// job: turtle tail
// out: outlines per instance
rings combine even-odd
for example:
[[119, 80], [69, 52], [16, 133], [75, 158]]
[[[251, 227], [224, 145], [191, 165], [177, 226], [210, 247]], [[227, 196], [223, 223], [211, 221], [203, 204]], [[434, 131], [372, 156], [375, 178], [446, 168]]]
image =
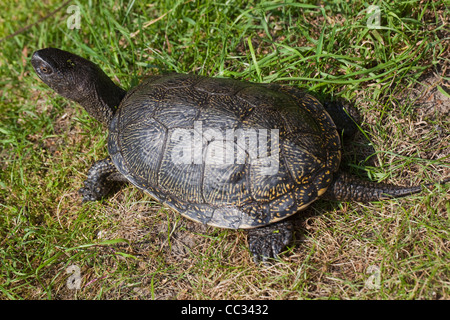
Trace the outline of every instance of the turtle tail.
[[[323, 196], [323, 198], [331, 200], [367, 202], [402, 197], [414, 194], [422, 191], [422, 186], [405, 187], [366, 181], [360, 179], [347, 173], [342, 172], [338, 172], [333, 181]], [[450, 182], [450, 178], [449, 177], [438, 183], [443, 184]], [[430, 187], [434, 184], [428, 184], [424, 187]]]

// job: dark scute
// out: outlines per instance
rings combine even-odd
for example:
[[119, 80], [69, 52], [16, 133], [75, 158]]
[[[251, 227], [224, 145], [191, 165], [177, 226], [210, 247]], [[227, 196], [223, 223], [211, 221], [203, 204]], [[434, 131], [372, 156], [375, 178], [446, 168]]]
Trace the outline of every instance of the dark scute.
[[291, 191], [294, 186], [293, 182], [291, 179], [284, 160], [283, 158], [275, 159], [265, 158], [267, 159], [257, 159], [252, 162], [250, 169], [251, 193], [254, 198], [259, 201], [271, 201], [274, 199]]
[[245, 88], [254, 84], [250, 83], [238, 81], [233, 79], [225, 78], [204, 78], [196, 84], [195, 87], [197, 90], [205, 92], [212, 95], [226, 95], [231, 96], [235, 94]]
[[163, 150], [166, 133], [166, 129], [154, 119], [150, 118], [137, 123], [129, 125], [124, 128], [120, 137], [121, 152], [128, 169], [134, 176], [138, 176], [148, 184], [156, 186], [158, 178], [158, 168]]
[[188, 104], [183, 102], [178, 99], [174, 99], [174, 101], [165, 100], [159, 104], [159, 106], [155, 113], [155, 119], [169, 129], [184, 128], [191, 128], [194, 126], [194, 122], [200, 112], [198, 108], [194, 107], [192, 104]]
[[209, 165], [205, 165], [205, 169], [203, 187], [203, 192], [205, 200], [209, 203], [218, 205], [224, 203], [233, 204], [240, 206], [251, 201], [252, 201], [249, 190], [250, 189], [247, 182], [247, 175], [248, 175], [245, 164], [228, 164]]
[[[162, 160], [158, 174], [158, 185], [166, 192], [186, 202], [203, 203], [202, 188], [203, 163], [196, 163], [197, 151], [192, 149], [190, 144], [194, 144], [193, 132], [187, 131], [179, 135], [180, 131], [173, 130], [169, 132]], [[202, 160], [202, 154], [198, 155]]]

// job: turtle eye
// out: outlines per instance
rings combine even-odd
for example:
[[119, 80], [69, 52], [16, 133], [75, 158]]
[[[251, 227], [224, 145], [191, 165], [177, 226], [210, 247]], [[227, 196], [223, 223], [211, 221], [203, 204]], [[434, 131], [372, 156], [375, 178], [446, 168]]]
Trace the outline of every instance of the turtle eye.
[[45, 74], [51, 74], [52, 72], [51, 68], [50, 68], [47, 66], [40, 66], [40, 71]]

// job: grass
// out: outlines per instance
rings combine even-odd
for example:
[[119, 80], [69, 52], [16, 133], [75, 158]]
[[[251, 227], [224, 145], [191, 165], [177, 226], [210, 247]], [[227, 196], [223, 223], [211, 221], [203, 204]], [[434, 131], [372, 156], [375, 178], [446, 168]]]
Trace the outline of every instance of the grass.
[[[450, 299], [449, 214], [450, 210], [448, 186], [436, 186], [408, 198], [367, 204], [318, 202], [297, 216], [295, 240], [282, 255], [280, 260], [267, 266], [253, 264], [247, 248], [245, 232], [210, 228], [187, 221], [129, 185], [101, 202], [82, 204], [78, 193], [90, 164], [105, 156], [107, 132], [80, 107], [59, 97], [36, 77], [29, 62], [32, 51], [51, 45], [85, 56], [97, 63], [118, 83], [127, 90], [145, 75], [171, 71], [235, 78], [250, 81], [286, 83], [307, 90], [322, 100], [341, 98], [351, 101], [361, 114], [361, 129], [355, 140], [345, 143], [345, 165], [356, 173], [380, 181], [403, 185], [435, 182], [449, 176], [449, 42], [448, 11], [444, 1], [379, 1], [380, 29], [367, 28], [369, 2], [263, 1], [155, 1], [144, 3], [137, 1], [72, 1], [81, 11], [81, 28], [72, 30], [67, 28], [67, 6], [36, 24], [39, 19], [60, 6], [59, 1], [0, 3], [1, 23], [0, 79], [2, 91], [0, 101], [0, 298], [9, 299]], [[80, 290], [69, 289], [67, 282], [73, 274], [66, 271], [69, 266], [78, 266], [82, 279]]]

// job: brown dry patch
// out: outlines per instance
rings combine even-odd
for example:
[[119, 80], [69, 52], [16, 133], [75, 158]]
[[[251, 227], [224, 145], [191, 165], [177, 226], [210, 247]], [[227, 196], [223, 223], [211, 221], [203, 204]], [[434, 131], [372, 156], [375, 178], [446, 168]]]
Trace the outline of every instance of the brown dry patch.
[[[399, 118], [399, 116], [393, 116], [394, 121], [401, 124], [402, 131], [391, 132], [399, 138], [395, 139], [399, 142], [396, 147], [402, 155], [419, 157], [425, 159], [442, 159], [449, 156], [450, 152], [450, 120], [450, 98], [448, 97], [438, 89], [438, 86], [450, 93], [450, 85], [445, 82], [443, 78], [447, 72], [447, 64], [442, 67], [428, 72], [420, 79], [421, 81], [409, 90], [407, 90], [402, 94], [401, 101], [414, 105], [412, 117]], [[435, 168], [435, 179], [443, 178], [450, 176], [450, 169], [442, 168]], [[407, 175], [414, 174], [414, 172], [408, 172]]]

